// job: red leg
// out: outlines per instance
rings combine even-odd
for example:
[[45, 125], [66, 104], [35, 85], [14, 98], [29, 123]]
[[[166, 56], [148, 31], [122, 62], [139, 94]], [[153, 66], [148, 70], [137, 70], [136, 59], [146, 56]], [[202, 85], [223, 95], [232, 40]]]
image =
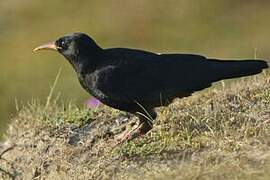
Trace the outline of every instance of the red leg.
[[145, 134], [152, 129], [152, 120], [154, 120], [155, 119], [157, 115], [155, 111], [152, 109], [148, 109], [147, 113], [146, 114], [142, 112], [136, 113], [139, 118], [139, 124], [135, 126], [135, 127], [130, 130], [127, 130], [119, 136], [117, 137], [121, 137], [117, 139], [118, 143], [117, 144], [123, 143], [123, 142], [132, 140], [132, 139], [136, 138]]
[[134, 128], [128, 132], [124, 132], [126, 133], [121, 137], [123, 138], [119, 139], [118, 144], [122, 143], [126, 141], [129, 141], [137, 137], [141, 136], [145, 134], [152, 129], [152, 123], [149, 121], [140, 121], [140, 124], [138, 125]]
[[119, 134], [121, 135], [117, 135], [116, 139], [115, 137], [116, 141], [120, 141], [126, 137], [128, 133], [132, 131], [137, 128], [138, 128], [139, 124], [136, 124], [131, 127], [130, 125], [128, 125], [126, 126], [126, 130], [123, 130], [125, 131]]

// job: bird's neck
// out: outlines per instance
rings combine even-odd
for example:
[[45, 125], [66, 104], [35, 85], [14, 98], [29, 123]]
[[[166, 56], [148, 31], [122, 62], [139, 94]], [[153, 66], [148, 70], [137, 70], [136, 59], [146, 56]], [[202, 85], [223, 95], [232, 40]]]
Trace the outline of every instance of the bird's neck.
[[81, 75], [85, 74], [89, 74], [95, 71], [99, 65], [103, 62], [103, 57], [101, 52], [99, 53], [95, 53], [91, 55], [91, 54], [76, 56], [78, 57], [67, 58], [70, 63], [73, 67], [77, 74], [81, 74]]

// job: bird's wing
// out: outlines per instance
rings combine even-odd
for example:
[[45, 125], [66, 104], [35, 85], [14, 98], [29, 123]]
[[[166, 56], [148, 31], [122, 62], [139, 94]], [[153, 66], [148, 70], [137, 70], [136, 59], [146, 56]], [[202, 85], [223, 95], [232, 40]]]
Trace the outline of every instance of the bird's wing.
[[119, 63], [115, 63], [116, 67], [108, 75], [104, 84], [111, 89], [107, 91], [109, 92], [111, 97], [114, 97], [122, 99], [131, 100], [153, 104], [158, 103], [163, 99], [170, 102], [173, 98], [187, 96], [196, 91], [209, 87], [216, 78], [216, 73], [209, 62], [205, 57], [197, 55], [181, 54], [156, 54], [143, 51], [126, 49], [109, 49], [110, 53], [116, 55]]

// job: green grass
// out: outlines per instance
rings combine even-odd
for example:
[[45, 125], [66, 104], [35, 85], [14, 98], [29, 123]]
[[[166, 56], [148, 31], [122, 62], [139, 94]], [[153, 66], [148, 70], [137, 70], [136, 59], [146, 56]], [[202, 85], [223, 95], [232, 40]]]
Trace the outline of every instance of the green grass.
[[[115, 146], [114, 138], [122, 127], [129, 122], [122, 119], [128, 118], [132, 121], [136, 121], [136, 117], [130, 117], [126, 114], [103, 105], [95, 109], [79, 108], [72, 104], [68, 105], [60, 105], [52, 98], [48, 106], [36, 101], [20, 106], [17, 116], [13, 118], [12, 123], [6, 136], [6, 143], [2, 145], [0, 152], [10, 147], [14, 147], [2, 155], [0, 161], [0, 168], [19, 178], [72, 179], [109, 179], [113, 178], [128, 179], [217, 179], [268, 179], [270, 164], [270, 130], [269, 126], [270, 118], [270, 86], [268, 76], [264, 73], [250, 78], [239, 79], [230, 83], [226, 82], [224, 86], [216, 86], [187, 98], [177, 100], [167, 108], [158, 108], [158, 118], [154, 123], [154, 128], [145, 136], [121, 145]], [[2, 178], [8, 178], [8, 174], [2, 173]]]

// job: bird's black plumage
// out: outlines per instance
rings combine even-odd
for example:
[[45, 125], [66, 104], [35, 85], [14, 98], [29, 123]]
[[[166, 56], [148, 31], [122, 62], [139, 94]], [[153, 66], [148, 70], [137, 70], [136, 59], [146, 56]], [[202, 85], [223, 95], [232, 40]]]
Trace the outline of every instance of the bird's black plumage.
[[[56, 49], [68, 60], [75, 70], [82, 86], [85, 90], [105, 104], [114, 108], [132, 113], [140, 112], [142, 114], [153, 119], [157, 116], [152, 108], [167, 105], [176, 97], [185, 97], [190, 95], [194, 92], [211, 86], [211, 83], [224, 79], [253, 75], [259, 73], [268, 66], [266, 62], [262, 60], [243, 60], [239, 61], [208, 59], [203, 56], [190, 54], [157, 54], [150, 52], [140, 50], [123, 48], [101, 49], [88, 35], [81, 33], [76, 33], [59, 38], [55, 43]], [[141, 120], [143, 123], [146, 117], [140, 115]]]

